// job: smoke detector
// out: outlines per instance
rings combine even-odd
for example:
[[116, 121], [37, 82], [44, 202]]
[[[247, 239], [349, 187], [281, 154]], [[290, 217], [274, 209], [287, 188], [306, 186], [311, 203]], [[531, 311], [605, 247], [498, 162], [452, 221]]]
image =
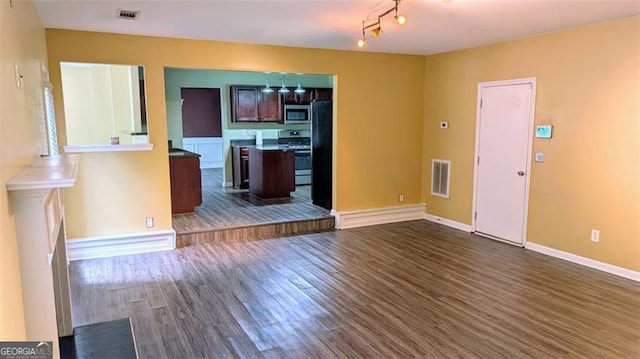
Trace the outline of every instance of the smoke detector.
[[121, 19], [136, 20], [138, 19], [140, 12], [139, 10], [118, 9], [117, 14], [117, 18]]

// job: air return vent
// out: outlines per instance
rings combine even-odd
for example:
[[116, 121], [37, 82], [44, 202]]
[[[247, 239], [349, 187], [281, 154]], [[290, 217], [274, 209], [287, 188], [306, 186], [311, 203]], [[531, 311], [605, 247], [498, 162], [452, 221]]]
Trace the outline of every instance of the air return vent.
[[449, 198], [449, 194], [450, 172], [451, 162], [446, 160], [433, 159], [432, 162], [431, 190], [431, 194], [440, 197]]
[[138, 19], [140, 12], [139, 10], [134, 10], [118, 9], [117, 16], [117, 17], [121, 19], [136, 20]]

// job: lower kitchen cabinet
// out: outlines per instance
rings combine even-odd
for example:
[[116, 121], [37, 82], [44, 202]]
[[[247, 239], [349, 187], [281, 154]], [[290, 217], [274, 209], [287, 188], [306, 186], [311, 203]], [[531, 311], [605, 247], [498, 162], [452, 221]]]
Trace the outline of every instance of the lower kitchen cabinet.
[[172, 214], [193, 213], [196, 206], [200, 206], [202, 202], [201, 176], [200, 167], [200, 155], [187, 151], [171, 152], [169, 156], [171, 191], [171, 196]]
[[249, 167], [251, 174], [249, 181], [249, 193], [258, 197], [266, 199], [290, 197], [290, 193], [295, 191], [295, 156], [293, 151], [279, 149], [269, 150], [263, 150], [259, 148], [249, 148]]
[[232, 146], [232, 157], [233, 187], [237, 189], [249, 189], [249, 151], [247, 147], [237, 146]]

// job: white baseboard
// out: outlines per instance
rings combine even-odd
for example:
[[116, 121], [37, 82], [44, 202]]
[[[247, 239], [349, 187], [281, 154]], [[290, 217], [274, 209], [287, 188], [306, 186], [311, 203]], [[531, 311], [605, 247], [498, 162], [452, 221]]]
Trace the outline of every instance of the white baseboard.
[[640, 282], [640, 272], [638, 272], [627, 269], [602, 262], [591, 259], [541, 245], [535, 243], [527, 242], [525, 246], [526, 249], [530, 250], [554, 257], [572, 262], [622, 277]]
[[434, 222], [442, 224], [449, 227], [467, 232], [472, 232], [472, 226], [459, 222], [429, 214], [428, 213], [424, 215], [424, 219]]
[[71, 261], [77, 260], [135, 254], [169, 250], [176, 248], [176, 234], [174, 230], [170, 230], [123, 234], [108, 236], [91, 237], [71, 239], [67, 240], [68, 259]]
[[222, 185], [222, 187], [231, 187], [233, 186], [233, 182], [223, 182]]
[[332, 210], [331, 214], [335, 216], [336, 224], [336, 229], [343, 229], [389, 223], [423, 219], [425, 208], [425, 204], [417, 204], [413, 205], [409, 205], [395, 206], [375, 209], [359, 210], [339, 212]]

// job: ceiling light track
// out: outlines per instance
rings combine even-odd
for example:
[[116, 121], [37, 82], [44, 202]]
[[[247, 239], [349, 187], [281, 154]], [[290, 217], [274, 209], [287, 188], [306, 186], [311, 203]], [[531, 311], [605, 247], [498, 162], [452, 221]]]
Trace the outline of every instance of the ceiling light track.
[[407, 21], [407, 17], [404, 15], [398, 15], [398, 6], [402, 0], [393, 0], [394, 6], [378, 15], [376, 19], [372, 21], [367, 19], [362, 21], [362, 36], [357, 42], [357, 46], [361, 48], [365, 46], [366, 42], [366, 31], [371, 29], [371, 33], [374, 37], [378, 37], [382, 32], [381, 22], [382, 18], [392, 13], [394, 14], [394, 22], [399, 25], [404, 25]]

